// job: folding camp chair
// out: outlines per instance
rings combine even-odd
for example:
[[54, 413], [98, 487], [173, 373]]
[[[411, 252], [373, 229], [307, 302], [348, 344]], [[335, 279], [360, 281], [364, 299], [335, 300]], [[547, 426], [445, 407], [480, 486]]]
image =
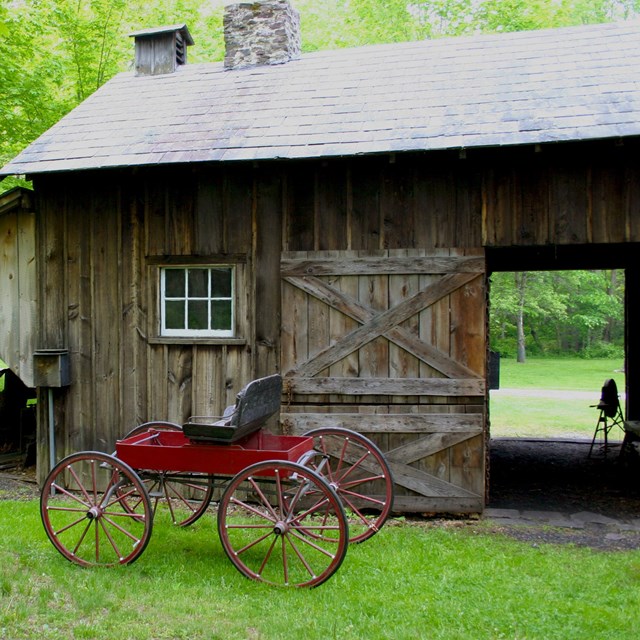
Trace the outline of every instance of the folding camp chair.
[[599, 412], [599, 416], [597, 422], [589, 453], [590, 458], [596, 442], [600, 434], [602, 434], [603, 444], [603, 452], [606, 457], [608, 445], [608, 434], [615, 425], [624, 431], [624, 419], [618, 396], [617, 386], [614, 379], [607, 379], [602, 387], [600, 400], [597, 405], [590, 405], [597, 408]]

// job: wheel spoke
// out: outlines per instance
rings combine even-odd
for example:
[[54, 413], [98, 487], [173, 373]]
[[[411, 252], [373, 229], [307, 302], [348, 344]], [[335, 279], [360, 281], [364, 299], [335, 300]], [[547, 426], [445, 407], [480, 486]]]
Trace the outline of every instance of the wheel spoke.
[[[357, 461], [353, 463], [337, 481], [341, 485], [344, 483], [346, 478], [357, 469], [358, 469], [365, 459], [370, 455], [370, 451], [366, 451]], [[345, 439], [345, 445], [347, 442]]]
[[85, 521], [86, 519], [85, 515], [82, 516], [82, 517], [55, 531], [54, 532], [55, 535], [58, 536], [62, 533], [66, 532], [66, 531], [71, 529], [76, 526], [80, 523]]
[[[239, 549], [235, 552], [238, 556], [250, 549], [254, 547], [263, 541], [271, 537], [271, 532], [257, 538], [245, 546]], [[275, 537], [274, 542], [275, 544]]]
[[249, 477], [248, 480], [259, 498], [260, 498], [262, 506], [264, 506], [271, 515], [274, 521], [277, 520], [277, 515], [274, 509], [260, 488], [252, 477]]
[[62, 493], [66, 496], [74, 500], [86, 508], [88, 508], [91, 502], [87, 495], [87, 500], [81, 500], [80, 497], [64, 488], [63, 486], [56, 483], [52, 483], [51, 488], [56, 492]]
[[[259, 576], [263, 575], [265, 569], [272, 555], [273, 550], [277, 542], [277, 538], [273, 537], [271, 544], [268, 549], [262, 562], [257, 573], [258, 577]], [[264, 536], [261, 540], [265, 539]]]
[[[311, 547], [315, 550], [327, 556], [332, 559], [336, 556], [331, 552], [323, 547], [322, 547], [315, 543], [310, 539], [301, 535], [294, 531], [292, 531], [287, 533], [288, 538], [294, 537], [298, 540]], [[339, 529], [332, 527], [331, 530], [336, 531]], [[294, 548], [298, 554], [298, 549], [294, 547]], [[292, 546], [294, 546], [292, 542]]]
[[85, 537], [89, 530], [91, 525], [91, 521], [87, 521], [86, 527], [85, 528], [82, 532], [79, 539], [78, 540], [76, 545], [73, 550], [73, 555], [77, 555], [77, 553]]
[[[101, 519], [96, 522], [96, 536], [98, 536], [98, 524], [99, 524], [110, 544], [116, 555], [120, 559], [122, 559], [122, 555], [115, 541], [108, 530], [103, 519]], [[110, 521], [109, 520], [110, 524], [115, 524]]]
[[277, 517], [276, 514], [271, 511], [268, 515], [258, 509], [249, 504], [245, 502], [241, 501], [234, 497], [231, 497], [231, 502], [235, 505], [240, 507], [244, 509], [248, 512], [255, 515], [268, 520], [272, 524], [276, 521]]

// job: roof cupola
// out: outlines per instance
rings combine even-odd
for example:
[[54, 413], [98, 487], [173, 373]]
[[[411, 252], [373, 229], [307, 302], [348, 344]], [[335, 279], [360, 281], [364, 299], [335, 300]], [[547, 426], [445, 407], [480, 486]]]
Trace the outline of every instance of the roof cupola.
[[172, 73], [180, 66], [187, 63], [187, 47], [195, 44], [185, 23], [169, 26], [138, 31], [131, 34], [135, 41], [135, 72], [137, 76], [152, 75], [158, 75]]

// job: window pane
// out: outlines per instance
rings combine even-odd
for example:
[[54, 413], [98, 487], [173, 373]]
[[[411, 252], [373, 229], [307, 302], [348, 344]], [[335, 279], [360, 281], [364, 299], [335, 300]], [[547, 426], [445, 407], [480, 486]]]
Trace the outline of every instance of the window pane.
[[167, 329], [184, 329], [184, 317], [185, 303], [182, 301], [165, 301], [165, 325]]
[[185, 271], [184, 269], [165, 269], [165, 297], [185, 297], [185, 292], [184, 275]]
[[232, 316], [231, 309], [231, 301], [217, 300], [211, 302], [211, 321], [212, 325], [211, 328], [217, 330], [231, 330], [231, 320]]
[[212, 297], [231, 297], [232, 291], [232, 287], [231, 268], [216, 268], [211, 270], [212, 284]]
[[188, 296], [191, 298], [195, 297], [204, 298], [208, 297], [208, 269], [188, 269]]
[[208, 329], [207, 306], [207, 301], [192, 301], [194, 300], [188, 302], [188, 329], [195, 330], [204, 330]]

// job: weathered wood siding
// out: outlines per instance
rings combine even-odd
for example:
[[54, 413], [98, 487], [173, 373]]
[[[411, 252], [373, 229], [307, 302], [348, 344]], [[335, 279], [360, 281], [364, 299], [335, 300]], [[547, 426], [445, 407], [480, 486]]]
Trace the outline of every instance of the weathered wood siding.
[[611, 142], [543, 147], [537, 153], [534, 147], [512, 150], [508, 153], [491, 152], [484, 176], [483, 195], [483, 226], [482, 245], [498, 247], [547, 245], [580, 245], [640, 242], [640, 149], [638, 141], [631, 140], [615, 144]]
[[[637, 141], [618, 146], [610, 142], [530, 148], [468, 151], [466, 157], [447, 152], [292, 162], [211, 164], [83, 172], [36, 177], [35, 186], [38, 194], [37, 239], [39, 317], [38, 348], [69, 348], [73, 385], [55, 393], [58, 456], [80, 449], [112, 450], [115, 439], [137, 424], [154, 418], [182, 422], [191, 414], [219, 413], [249, 379], [281, 369], [281, 341], [287, 341], [287, 319], [281, 321], [281, 253], [287, 252], [323, 252], [330, 261], [350, 252], [398, 251], [410, 255], [431, 255], [436, 250], [481, 251], [486, 248], [567, 244], [578, 247], [610, 242], [635, 243], [640, 241], [640, 164]], [[201, 342], [160, 339], [157, 335], [157, 265], [187, 259], [201, 263], [230, 261], [237, 265], [241, 280], [239, 340]], [[352, 296], [363, 286], [370, 291], [368, 305], [376, 310], [397, 302], [423, 275], [398, 273], [391, 289], [384, 289], [389, 274], [369, 274], [353, 279], [342, 278], [339, 287]], [[317, 349], [356, 327], [357, 321], [318, 301], [311, 301], [307, 328], [309, 348]], [[420, 379], [424, 368], [395, 345], [384, 345], [381, 337], [360, 349], [370, 353], [368, 374], [360, 365], [359, 378], [389, 377], [378, 372], [379, 353], [387, 349], [407, 379]], [[321, 413], [332, 408], [344, 412], [341, 389], [326, 389], [303, 400]], [[388, 388], [367, 396], [368, 413], [385, 416], [393, 403]], [[426, 410], [408, 384], [402, 404], [408, 412]], [[329, 365], [330, 376], [351, 371], [352, 355]], [[462, 475], [470, 455], [463, 448], [451, 458], [450, 475], [457, 465]], [[46, 462], [46, 415], [39, 416], [40, 460]], [[483, 331], [471, 359], [485, 357], [486, 339]], [[478, 495], [483, 491], [475, 480], [466, 480]], [[414, 332], [417, 320], [408, 318], [407, 329]], [[392, 425], [380, 441], [391, 439]], [[430, 430], [440, 420], [430, 416]], [[474, 415], [484, 409], [475, 404]], [[437, 456], [428, 463], [438, 466]]]
[[[279, 336], [279, 296], [269, 295], [279, 281], [278, 227], [281, 179], [267, 171], [257, 174], [250, 166], [194, 173], [188, 170], [149, 172], [133, 175], [126, 172], [113, 172], [37, 181], [42, 200], [38, 218], [39, 297], [42, 301], [39, 330], [41, 347], [70, 349], [72, 385], [68, 390], [55, 390], [56, 408], [57, 458], [80, 449], [112, 450], [116, 439], [141, 422], [158, 418], [183, 423], [191, 414], [219, 415], [243, 385], [252, 378], [270, 373], [277, 367]], [[169, 340], [158, 337], [157, 264], [229, 262], [236, 264], [242, 290], [238, 299], [239, 337], [233, 340]], [[40, 461], [47, 461], [47, 430], [40, 428]]]
[[33, 353], [36, 346], [36, 273], [35, 250], [35, 216], [32, 200], [32, 194], [22, 190], [15, 190], [0, 197], [0, 357], [27, 386], [33, 387]]

